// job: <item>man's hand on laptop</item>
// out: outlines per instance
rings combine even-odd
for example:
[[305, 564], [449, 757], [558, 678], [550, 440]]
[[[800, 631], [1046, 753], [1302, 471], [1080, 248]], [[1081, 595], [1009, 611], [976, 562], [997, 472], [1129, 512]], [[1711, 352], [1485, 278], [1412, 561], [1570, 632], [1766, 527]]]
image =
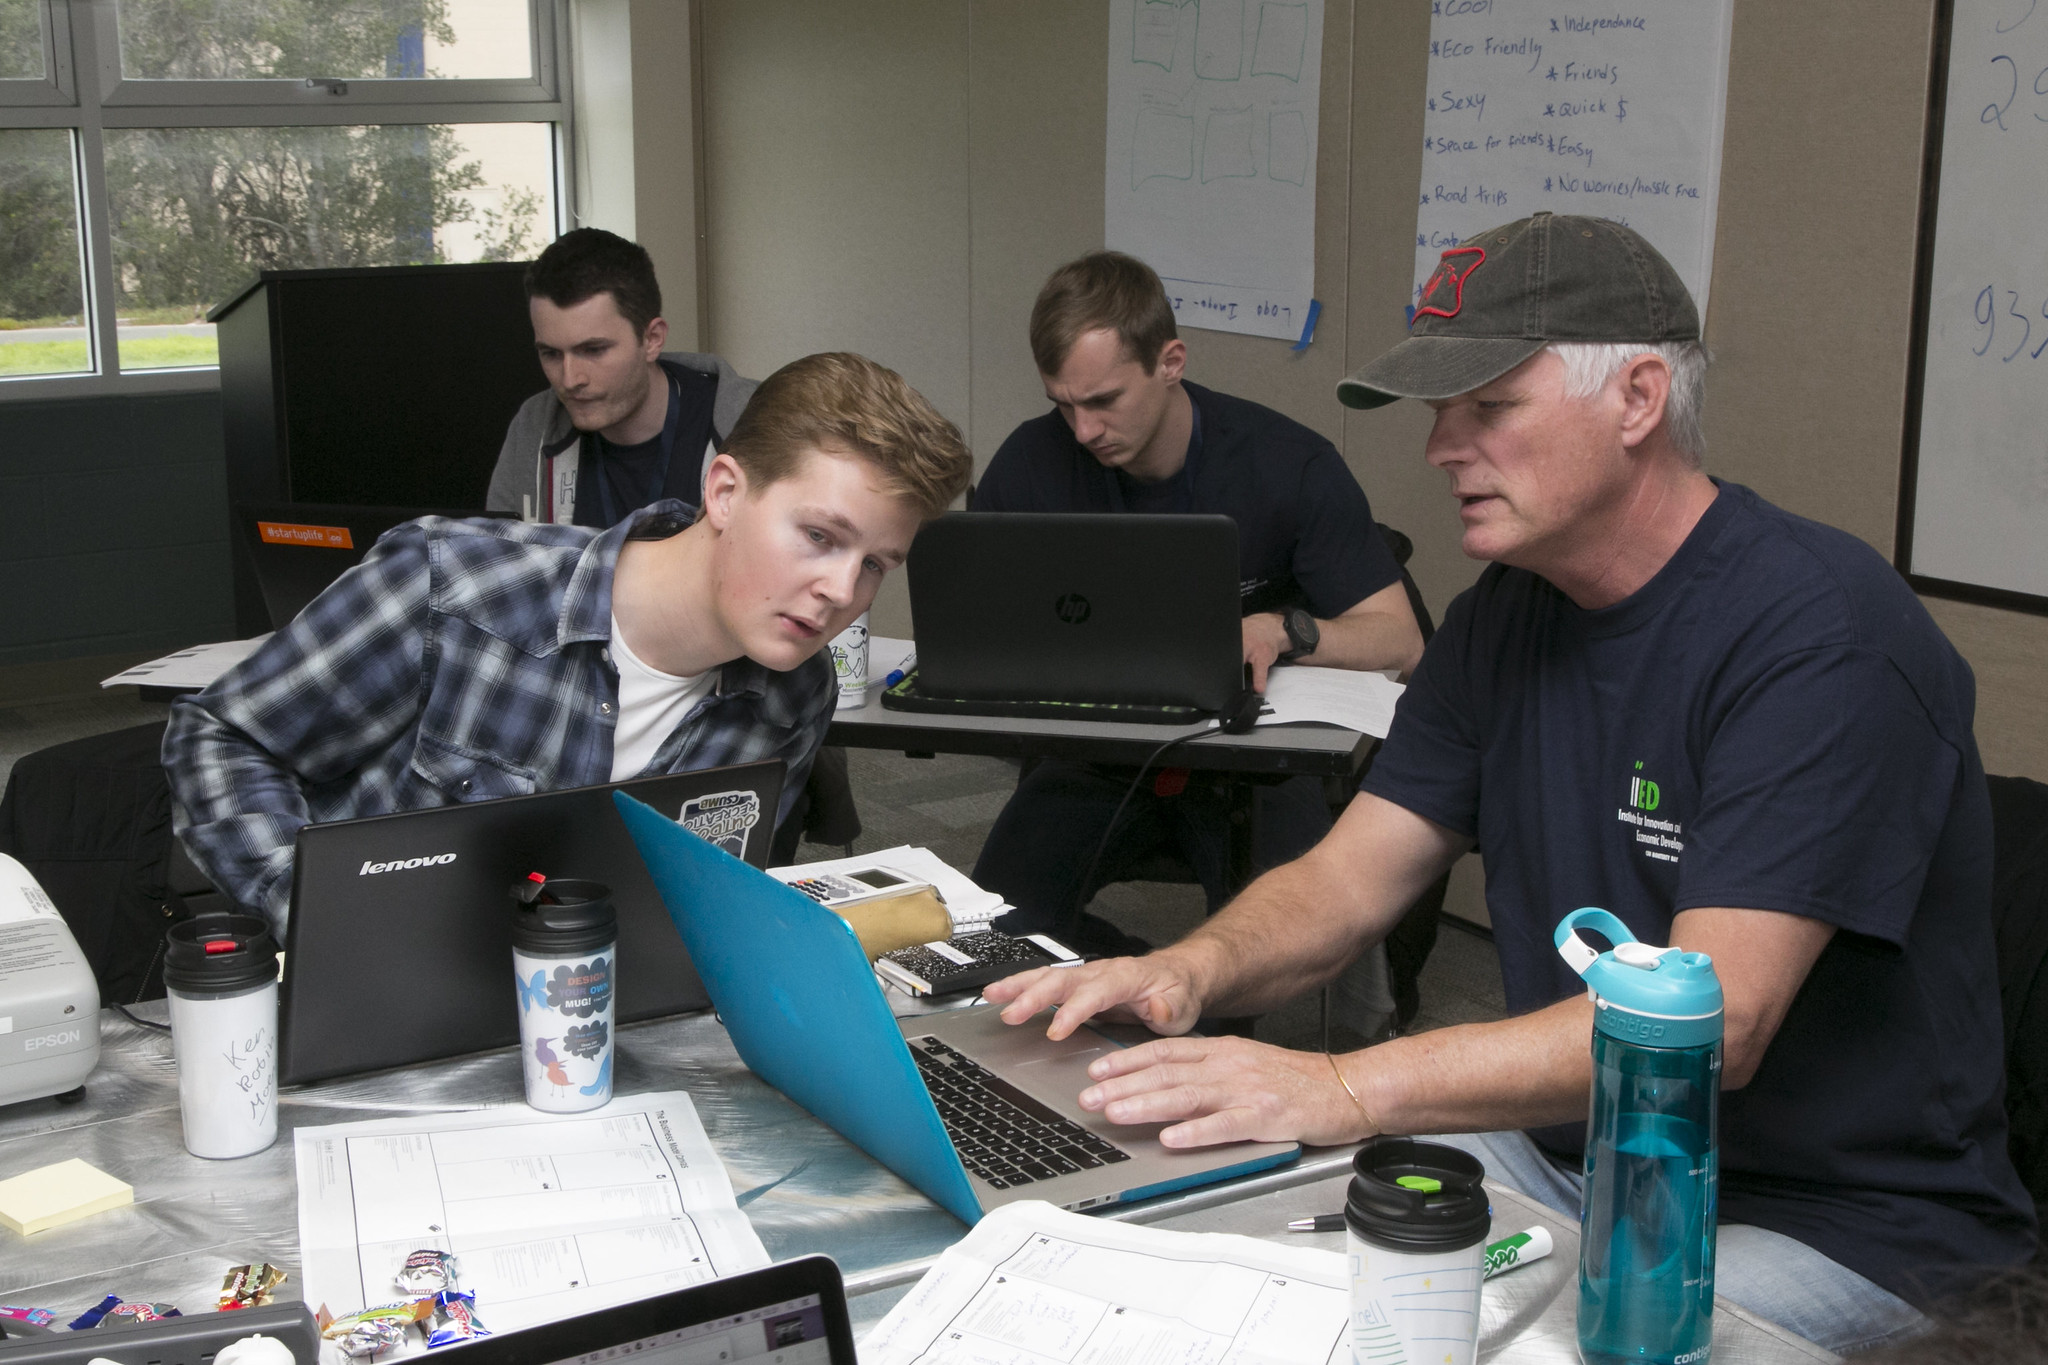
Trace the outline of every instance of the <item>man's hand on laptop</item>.
[[1095, 1084], [1080, 1092], [1079, 1104], [1118, 1124], [1170, 1123], [1158, 1135], [1163, 1145], [1180, 1148], [1236, 1141], [1297, 1141], [1319, 1146], [1355, 1141], [1373, 1133], [1333, 1068], [1353, 1059], [1289, 1050], [1235, 1036], [1161, 1039], [1103, 1055], [1088, 1066]]
[[1200, 998], [1191, 973], [1174, 950], [1167, 949], [1140, 957], [1110, 958], [1073, 967], [1040, 968], [995, 982], [983, 991], [985, 1000], [1004, 1005], [1000, 1016], [1007, 1024], [1024, 1024], [1047, 1008], [1058, 1007], [1046, 1031], [1053, 1040], [1065, 1039], [1096, 1015], [1141, 1023], [1161, 1034], [1181, 1034], [1192, 1029], [1200, 1013]]

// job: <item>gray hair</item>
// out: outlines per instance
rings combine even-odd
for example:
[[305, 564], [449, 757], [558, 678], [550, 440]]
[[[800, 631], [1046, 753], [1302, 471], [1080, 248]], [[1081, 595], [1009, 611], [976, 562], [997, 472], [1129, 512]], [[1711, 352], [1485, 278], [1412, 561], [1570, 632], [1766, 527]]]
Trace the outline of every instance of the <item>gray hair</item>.
[[1558, 355], [1565, 368], [1565, 395], [1574, 399], [1590, 398], [1601, 391], [1632, 358], [1646, 353], [1663, 359], [1672, 376], [1665, 408], [1665, 427], [1675, 447], [1698, 468], [1706, 449], [1701, 423], [1705, 374], [1710, 357], [1702, 342], [1690, 340], [1662, 343], [1608, 343], [1552, 342], [1546, 348]]

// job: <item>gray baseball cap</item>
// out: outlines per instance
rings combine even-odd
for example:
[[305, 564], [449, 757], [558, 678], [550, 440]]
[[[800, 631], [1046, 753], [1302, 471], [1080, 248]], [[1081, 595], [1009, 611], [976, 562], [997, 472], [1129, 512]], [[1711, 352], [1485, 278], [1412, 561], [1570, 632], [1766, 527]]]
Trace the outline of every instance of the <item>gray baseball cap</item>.
[[1475, 235], [1446, 252], [1424, 286], [1408, 337], [1337, 385], [1339, 402], [1366, 410], [1403, 398], [1446, 399], [1487, 384], [1527, 360], [1551, 341], [1660, 343], [1701, 338], [1699, 315], [1687, 289], [1667, 260], [1638, 233], [1611, 220], [1543, 212]]

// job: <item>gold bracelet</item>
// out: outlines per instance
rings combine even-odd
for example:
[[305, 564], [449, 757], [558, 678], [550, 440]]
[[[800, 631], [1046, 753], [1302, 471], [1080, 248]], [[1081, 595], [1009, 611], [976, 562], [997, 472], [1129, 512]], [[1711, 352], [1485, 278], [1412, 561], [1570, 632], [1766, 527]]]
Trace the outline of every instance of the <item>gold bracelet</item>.
[[1367, 1136], [1372, 1136], [1381, 1131], [1371, 1118], [1363, 1103], [1336, 1062], [1334, 1055], [1326, 1052], [1325, 1056], [1341, 1085], [1360, 1113], [1368, 1128]]

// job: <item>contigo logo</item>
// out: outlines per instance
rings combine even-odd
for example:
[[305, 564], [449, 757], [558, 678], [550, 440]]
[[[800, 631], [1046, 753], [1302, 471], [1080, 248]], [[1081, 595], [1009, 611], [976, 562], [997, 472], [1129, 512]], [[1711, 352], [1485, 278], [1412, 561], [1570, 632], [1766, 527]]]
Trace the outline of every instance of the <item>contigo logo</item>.
[[1062, 622], [1073, 625], [1084, 624], [1092, 614], [1092, 605], [1086, 597], [1076, 593], [1062, 594], [1055, 602], [1055, 614]]
[[456, 853], [446, 853], [440, 855], [382, 862], [364, 861], [358, 876], [364, 876], [437, 865], [451, 864], [458, 858]]
[[1664, 1024], [1641, 1019], [1622, 1013], [1617, 1020], [1622, 1031], [1646, 1039], [1661, 1038], [1667, 1030]]

